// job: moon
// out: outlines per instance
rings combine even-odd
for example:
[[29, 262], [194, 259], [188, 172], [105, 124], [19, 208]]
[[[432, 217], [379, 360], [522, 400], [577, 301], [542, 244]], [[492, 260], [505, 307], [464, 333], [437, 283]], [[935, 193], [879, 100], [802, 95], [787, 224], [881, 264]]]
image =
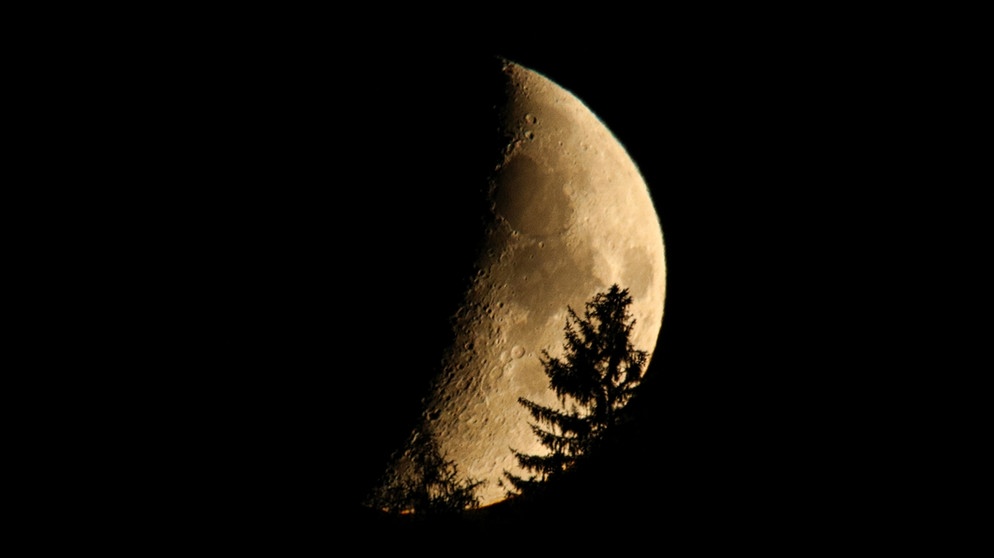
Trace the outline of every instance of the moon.
[[[557, 405], [539, 358], [545, 349], [553, 356], [560, 356], [568, 307], [581, 311], [588, 300], [614, 283], [630, 290], [635, 327], [632, 338], [637, 349], [653, 352], [661, 328], [666, 290], [666, 267], [661, 226], [646, 183], [626, 150], [590, 109], [574, 95], [539, 73], [506, 60], [500, 69], [507, 99], [496, 108], [504, 142], [485, 189], [489, 210], [478, 257], [460, 307], [452, 319], [454, 342], [442, 356], [439, 370], [424, 400], [422, 425], [438, 442], [441, 452], [467, 478], [484, 481], [477, 494], [482, 507], [506, 500], [506, 488], [499, 485], [505, 471], [524, 475], [511, 450], [534, 454], [546, 453], [529, 427], [530, 416], [518, 402], [520, 396], [545, 405]], [[405, 448], [400, 449], [385, 478], [403, 477]]]

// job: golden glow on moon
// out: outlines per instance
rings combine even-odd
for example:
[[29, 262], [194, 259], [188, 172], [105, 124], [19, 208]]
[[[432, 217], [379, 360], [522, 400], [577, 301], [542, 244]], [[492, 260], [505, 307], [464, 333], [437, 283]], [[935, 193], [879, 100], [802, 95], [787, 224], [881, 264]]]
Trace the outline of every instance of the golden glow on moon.
[[[633, 340], [637, 349], [653, 351], [662, 322], [666, 274], [662, 230], [645, 182], [621, 144], [581, 101], [543, 76], [510, 62], [504, 65], [510, 99], [502, 109], [503, 125], [510, 139], [490, 184], [493, 217], [477, 265], [478, 271], [454, 320], [456, 337], [425, 405], [425, 421], [446, 458], [454, 462], [463, 476], [486, 481], [479, 493], [481, 506], [505, 500], [505, 488], [498, 485], [505, 470], [524, 475], [509, 448], [532, 454], [546, 453], [528, 426], [530, 418], [517, 400], [521, 396], [548, 406], [556, 404], [539, 359], [542, 350], [560, 356], [567, 305], [580, 312], [591, 296], [615, 283], [629, 290], [633, 298], [631, 310], [636, 322]], [[395, 465], [394, 474], [402, 474], [403, 458]]]

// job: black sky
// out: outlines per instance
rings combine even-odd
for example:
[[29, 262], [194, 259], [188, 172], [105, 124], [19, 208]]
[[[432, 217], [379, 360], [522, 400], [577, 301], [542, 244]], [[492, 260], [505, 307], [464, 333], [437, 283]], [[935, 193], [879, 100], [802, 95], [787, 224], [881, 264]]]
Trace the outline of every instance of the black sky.
[[[838, 376], [844, 337], [815, 316], [837, 325], [844, 275], [830, 237], [858, 198], [852, 155], [872, 141], [840, 141], [838, 133], [853, 128], [854, 93], [865, 81], [843, 71], [820, 44], [795, 49], [767, 40], [672, 41], [636, 48], [567, 47], [543, 50], [522, 45], [472, 52], [436, 45], [425, 53], [365, 50], [319, 33], [290, 33], [215, 43], [159, 43], [107, 71], [123, 88], [112, 103], [121, 116], [117, 174], [142, 184], [131, 227], [128, 271], [141, 279], [135, 296], [156, 327], [127, 333], [138, 362], [148, 363], [146, 407], [156, 420], [128, 436], [147, 444], [147, 462], [135, 475], [139, 499], [171, 517], [242, 535], [252, 531], [318, 541], [348, 538], [352, 527], [398, 531], [362, 514], [356, 504], [405, 434], [428, 371], [447, 341], [447, 317], [474, 246], [472, 211], [451, 224], [453, 196], [489, 162], [471, 147], [495, 141], [477, 126], [486, 122], [492, 82], [473, 64], [500, 55], [540, 72], [587, 103], [628, 150], [648, 184], [663, 226], [668, 270], [665, 318], [633, 430], [598, 467], [638, 477], [632, 491], [590, 478], [590, 522], [619, 515], [637, 518], [656, 541], [689, 533], [712, 536], [715, 529], [736, 535], [799, 528], [853, 478], [854, 454], [838, 452], [832, 421], [845, 421], [844, 409], [815, 414], [851, 375]], [[549, 510], [584, 510], [568, 497]], [[472, 206], [471, 195], [455, 205]]]
[[[955, 251], [986, 220], [969, 214], [970, 194], [939, 203], [950, 187], [977, 182], [962, 170], [979, 156], [982, 119], [970, 103], [984, 74], [970, 14], [887, 8], [812, 8], [571, 6], [543, 22], [533, 5], [483, 5], [484, 26], [452, 8], [370, 6], [369, 13], [322, 6], [320, 14], [251, 8], [52, 12], [22, 22], [11, 58], [30, 71], [9, 80], [30, 102], [10, 109], [31, 124], [12, 141], [31, 154], [29, 181], [11, 182], [41, 201], [12, 241], [34, 253], [23, 272], [40, 277], [40, 293], [10, 293], [38, 309], [35, 318], [56, 330], [31, 356], [64, 358], [67, 365], [33, 370], [43, 401], [56, 392], [55, 412], [33, 409], [13, 424], [37, 443], [40, 479], [12, 479], [31, 493], [37, 510], [14, 509], [17, 516], [42, 528], [36, 541], [164, 547], [340, 552], [350, 543], [407, 551], [417, 547], [462, 555], [493, 549], [501, 555], [543, 541], [562, 551], [557, 529], [578, 535], [568, 546], [586, 549], [610, 537], [618, 517], [639, 526], [628, 542], [649, 542], [651, 550], [863, 548], [866, 534], [889, 548], [896, 539], [916, 543], [951, 506], [921, 498], [924, 483], [969, 496], [929, 467], [934, 461], [961, 463], [920, 439], [946, 436], [970, 421], [936, 425], [948, 400], [959, 406], [962, 384], [943, 399], [930, 388], [962, 363], [950, 358], [940, 335], [920, 334], [934, 308], [976, 309], [975, 300], [950, 301], [966, 277], [953, 266], [984, 259]], [[637, 477], [636, 490], [620, 489], [597, 474], [540, 508], [471, 524], [400, 525], [363, 514], [355, 505], [405, 434], [430, 368], [447, 341], [446, 318], [473, 246], [475, 221], [461, 213], [454, 224], [447, 204], [487, 160], [470, 147], [493, 139], [473, 132], [486, 117], [475, 93], [492, 85], [475, 64], [495, 54], [539, 71], [583, 100], [625, 146], [645, 178], [661, 216], [668, 268], [665, 318], [633, 426], [596, 468]], [[30, 425], [52, 421], [51, 435], [33, 435]]]

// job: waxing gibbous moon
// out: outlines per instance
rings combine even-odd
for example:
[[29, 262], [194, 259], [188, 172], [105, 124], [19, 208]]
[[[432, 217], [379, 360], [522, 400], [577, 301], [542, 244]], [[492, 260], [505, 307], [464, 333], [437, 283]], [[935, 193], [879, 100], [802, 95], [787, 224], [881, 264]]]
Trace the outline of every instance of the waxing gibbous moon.
[[[506, 471], [525, 476], [510, 449], [531, 454], [547, 454], [529, 427], [530, 417], [517, 400], [520, 396], [545, 405], [558, 405], [539, 359], [544, 349], [554, 356], [561, 356], [568, 306], [581, 313], [586, 302], [615, 283], [629, 290], [633, 300], [630, 310], [636, 322], [633, 337], [635, 347], [651, 353], [655, 346], [663, 317], [666, 271], [662, 231], [649, 191], [635, 163], [611, 132], [579, 99], [544, 76], [510, 61], [501, 67], [506, 90], [506, 104], [496, 107], [506, 143], [486, 188], [490, 210], [481, 249], [461, 307], [453, 318], [454, 342], [442, 357], [440, 370], [424, 402], [423, 425], [436, 440], [444, 457], [454, 463], [463, 477], [485, 481], [477, 494], [483, 507], [506, 499], [506, 489], [498, 484]], [[404, 475], [403, 453], [388, 476]]]

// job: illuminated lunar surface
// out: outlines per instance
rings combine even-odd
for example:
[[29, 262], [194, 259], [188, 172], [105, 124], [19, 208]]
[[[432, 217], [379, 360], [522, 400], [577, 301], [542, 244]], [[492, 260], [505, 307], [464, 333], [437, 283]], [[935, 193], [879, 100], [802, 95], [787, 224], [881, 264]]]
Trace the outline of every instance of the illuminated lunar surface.
[[[505, 488], [498, 485], [505, 470], [518, 474], [527, 473], [518, 467], [510, 448], [530, 454], [547, 454], [529, 428], [529, 416], [517, 400], [520, 396], [547, 405], [557, 405], [539, 359], [543, 350], [560, 357], [568, 306], [581, 313], [585, 302], [614, 283], [629, 289], [633, 302], [630, 312], [637, 321], [632, 339], [637, 349], [653, 351], [663, 318], [666, 273], [662, 232], [648, 189], [634, 162], [602, 122], [578, 98], [538, 73], [508, 62], [503, 69], [507, 81], [508, 101], [500, 110], [507, 143], [502, 161], [492, 176], [489, 191], [492, 213], [472, 283], [455, 318], [455, 342], [443, 357], [442, 368], [425, 403], [424, 420], [446, 459], [452, 460], [463, 476], [486, 481], [478, 495], [483, 506], [506, 499]], [[393, 466], [391, 475], [403, 475], [403, 455]]]

